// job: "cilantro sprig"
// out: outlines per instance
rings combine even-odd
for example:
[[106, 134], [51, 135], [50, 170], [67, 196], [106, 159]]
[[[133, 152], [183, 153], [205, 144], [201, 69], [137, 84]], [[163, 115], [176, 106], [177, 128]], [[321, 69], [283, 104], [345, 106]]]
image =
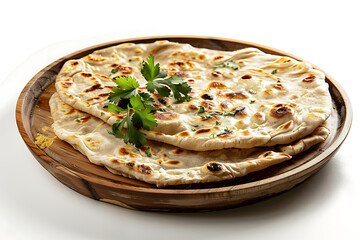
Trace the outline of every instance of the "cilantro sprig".
[[[145, 136], [139, 129], [144, 128], [142, 129], [151, 130], [158, 125], [155, 119], [155, 116], [151, 113], [152, 109], [150, 108], [146, 108], [144, 103], [141, 101], [141, 97], [138, 95], [131, 97], [127, 109], [123, 109], [113, 104], [108, 106], [108, 108], [108, 110], [116, 114], [120, 112], [124, 113], [126, 110], [127, 116], [122, 120], [117, 120], [115, 124], [112, 125], [112, 132], [109, 132], [118, 138], [123, 138], [126, 144], [132, 144], [139, 148], [147, 144]], [[125, 123], [127, 129], [124, 135], [123, 128], [125, 127]], [[110, 108], [111, 105], [114, 108]]]
[[[140, 92], [138, 89], [140, 86], [139, 82], [132, 76], [122, 76], [115, 79], [116, 87], [112, 88], [112, 92], [110, 92], [108, 99], [109, 102], [103, 107], [115, 114], [121, 113], [126, 115], [124, 119], [118, 120], [112, 125], [112, 131], [108, 132], [115, 136], [123, 139], [126, 144], [131, 144], [138, 148], [147, 145], [147, 141], [145, 137], [145, 133], [141, 132], [141, 129], [152, 130], [157, 126], [157, 122], [153, 113], [155, 111], [167, 111], [164, 109], [157, 109], [152, 105], [156, 102], [149, 93], [145, 92]], [[179, 101], [189, 101], [192, 97], [188, 95], [192, 88], [179, 76], [175, 74], [171, 77], [167, 78], [167, 72], [160, 69], [159, 63], [155, 64], [154, 58], [151, 54], [148, 59], [140, 64], [140, 70], [147, 83], [146, 87], [147, 91], [151, 93], [157, 92], [161, 98], [168, 97], [172, 94], [175, 99]], [[152, 156], [148, 147], [146, 153], [147, 156]]]
[[154, 62], [154, 58], [151, 54], [145, 63], [144, 61], [141, 65], [141, 72], [144, 77], [148, 82], [146, 86], [147, 90], [151, 93], [155, 93], [155, 89], [161, 97], [169, 97], [172, 92], [175, 99], [179, 101], [189, 101], [192, 97], [188, 95], [192, 88], [185, 82], [183, 80], [179, 75], [175, 74], [168, 78], [164, 78], [167, 76], [167, 72], [163, 70], [160, 70], [160, 66], [159, 63], [155, 64]]

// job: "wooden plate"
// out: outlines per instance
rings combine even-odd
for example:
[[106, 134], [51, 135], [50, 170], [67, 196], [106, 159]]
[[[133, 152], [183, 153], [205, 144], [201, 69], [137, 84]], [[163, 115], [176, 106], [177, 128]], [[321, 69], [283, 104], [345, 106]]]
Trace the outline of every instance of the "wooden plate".
[[112, 174], [103, 167], [92, 164], [81, 154], [63, 141], [56, 139], [51, 147], [42, 150], [33, 142], [38, 133], [53, 137], [53, 133], [47, 129], [52, 123], [48, 101], [50, 96], [55, 91], [54, 84], [55, 79], [62, 66], [67, 60], [80, 58], [96, 50], [126, 42], [145, 43], [166, 39], [172, 41], [191, 44], [196, 47], [202, 47], [220, 50], [233, 50], [248, 47], [256, 47], [267, 53], [288, 56], [300, 60], [299, 58], [275, 49], [247, 42], [220, 38], [197, 37], [191, 36], [165, 36], [163, 37], [154, 37], [129, 39], [106, 43], [84, 49], [66, 56], [49, 65], [33, 77], [25, 87], [19, 97], [16, 108], [16, 120], [21, 135], [30, 150], [40, 164], [56, 178], [70, 188], [88, 197], [133, 209], [153, 211], [199, 211], [223, 209], [248, 204], [292, 188], [318, 171], [330, 160], [345, 139], [350, 129], [352, 118], [352, 112], [349, 100], [341, 86], [327, 75], [326, 77], [333, 101], [333, 112], [330, 118], [331, 122], [331, 134], [327, 141], [312, 148], [308, 151], [296, 156], [291, 160], [258, 172], [252, 173], [244, 177], [222, 182], [181, 186], [171, 188], [159, 189], [152, 185]]

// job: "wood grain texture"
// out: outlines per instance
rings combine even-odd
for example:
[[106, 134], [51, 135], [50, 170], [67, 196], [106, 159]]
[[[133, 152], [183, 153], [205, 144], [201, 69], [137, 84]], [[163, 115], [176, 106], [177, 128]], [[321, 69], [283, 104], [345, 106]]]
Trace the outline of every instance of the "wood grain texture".
[[51, 117], [48, 101], [55, 89], [53, 84], [57, 75], [65, 61], [82, 57], [96, 50], [126, 42], [145, 43], [166, 39], [172, 41], [183, 43], [189, 43], [196, 47], [203, 47], [221, 50], [233, 50], [248, 47], [256, 47], [267, 53], [287, 56], [300, 60], [299, 58], [275, 49], [247, 42], [229, 39], [187, 36], [165, 36], [163, 37], [155, 37], [128, 39], [106, 43], [87, 48], [63, 57], [46, 67], [30, 80], [19, 97], [16, 108], [16, 118], [19, 131], [28, 148], [41, 165], [56, 178], [70, 188], [88, 197], [132, 209], [152, 211], [205, 211], [229, 208], [244, 205], [279, 193], [292, 188], [314, 174], [326, 164], [339, 148], [345, 139], [350, 129], [352, 118], [352, 112], [349, 99], [339, 84], [326, 74], [326, 78], [333, 101], [333, 112], [330, 118], [331, 122], [331, 135], [325, 142], [281, 164], [273, 166], [261, 171], [249, 174], [244, 177], [231, 180], [213, 183], [184, 185], [159, 189], [152, 185], [139, 181], [112, 174], [103, 167], [92, 164], [81, 154], [64, 141], [56, 139], [51, 147], [42, 150], [33, 142], [38, 133], [51, 137], [55, 136], [49, 128], [53, 121]]

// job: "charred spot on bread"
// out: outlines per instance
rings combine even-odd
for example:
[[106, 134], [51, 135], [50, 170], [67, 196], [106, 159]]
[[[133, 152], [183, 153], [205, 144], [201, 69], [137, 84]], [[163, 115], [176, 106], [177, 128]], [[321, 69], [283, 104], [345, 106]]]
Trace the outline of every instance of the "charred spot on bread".
[[64, 115], [72, 115], [70, 114], [74, 113], [78, 111], [73, 108], [69, 108], [71, 109]]
[[210, 94], [206, 93], [202, 95], [201, 98], [208, 100], [213, 100], [214, 98], [214, 96]]
[[86, 116], [85, 116], [79, 119], [83, 122], [83, 123], [88, 121], [92, 118], [90, 117], [92, 116], [88, 115]]
[[134, 167], [135, 163], [133, 162], [128, 162], [126, 165], [130, 167]]
[[169, 121], [174, 120], [178, 118], [178, 115], [174, 113], [168, 112], [158, 112], [158, 111], [154, 113], [156, 119], [162, 120], [165, 121]]
[[271, 151], [266, 151], [268, 152], [264, 152], [261, 156], [263, 157], [267, 157], [272, 155], [274, 153]]
[[309, 83], [314, 81], [316, 77], [314, 75], [310, 75], [312, 76], [307, 77], [302, 80], [304, 82]]
[[132, 158], [140, 158], [140, 156], [132, 152], [126, 148], [120, 148], [118, 152], [119, 155], [121, 156], [125, 156], [127, 155]]
[[135, 69], [133, 67], [129, 66], [125, 66], [118, 64], [112, 64], [111, 66], [112, 68], [116, 68], [118, 71], [119, 73], [120, 71], [121, 75], [129, 75], [133, 73], [134, 73]]
[[244, 75], [240, 78], [245, 79], [251, 79], [252, 77], [252, 76], [247, 74], [245, 75]]
[[70, 88], [71, 87], [73, 83], [71, 82], [61, 82], [62, 87], [65, 88]]
[[92, 73], [87, 73], [83, 72], [82, 71], [81, 76], [86, 78], [91, 77], [92, 77]]
[[166, 164], [175, 165], [179, 165], [181, 162], [178, 160], [169, 160], [165, 162]]
[[271, 86], [276, 89], [281, 90], [285, 90], [285, 88], [282, 84], [278, 83], [276, 84], [272, 84]]
[[100, 89], [102, 89], [104, 88], [100, 85], [102, 84], [96, 84], [92, 86], [91, 87], [84, 90], [85, 93], [86, 91], [86, 93]]
[[218, 71], [214, 71], [210, 74], [215, 77], [219, 77], [222, 76], [222, 73]]
[[187, 137], [190, 136], [190, 133], [186, 131], [179, 133], [179, 136], [183, 137]]
[[206, 166], [209, 171], [214, 172], [218, 172], [222, 170], [222, 165], [218, 163], [215, 162], [211, 162], [206, 165], [208, 166]]
[[146, 174], [151, 174], [152, 171], [150, 167], [144, 164], [140, 164], [142, 165], [138, 165], [138, 168], [139, 172]]
[[270, 115], [275, 118], [281, 118], [292, 113], [292, 109], [285, 104], [278, 104], [274, 106], [273, 107], [270, 111]]
[[225, 96], [231, 99], [246, 99], [250, 97], [242, 91], [237, 91], [239, 92], [226, 93]]
[[217, 60], [223, 59], [225, 57], [223, 56], [219, 55], [221, 56], [216, 56], [212, 59], [216, 61]]
[[177, 149], [171, 152], [174, 154], [179, 155], [184, 153], [185, 151], [185, 150], [181, 148], [177, 148]]
[[201, 134], [208, 133], [212, 130], [210, 129], [206, 128], [208, 129], [200, 129], [195, 132], [195, 134]]
[[214, 81], [215, 82], [211, 82], [208, 87], [210, 88], [214, 88], [221, 89], [227, 88], [226, 84], [220, 82]]
[[102, 93], [97, 95], [100, 97], [108, 97], [109, 95], [109, 93]]
[[213, 106], [214, 108], [215, 104], [215, 103], [211, 101], [210, 101], [205, 100], [201, 102], [201, 105], [205, 107], [206, 108], [212, 109]]
[[193, 104], [189, 104], [188, 107], [190, 110], [194, 111], [198, 110], [198, 107]]

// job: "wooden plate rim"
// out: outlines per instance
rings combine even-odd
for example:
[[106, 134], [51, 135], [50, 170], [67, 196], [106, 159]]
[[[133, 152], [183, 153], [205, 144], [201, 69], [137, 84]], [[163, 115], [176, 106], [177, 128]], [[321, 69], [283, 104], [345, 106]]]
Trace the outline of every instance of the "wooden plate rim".
[[[101, 184], [110, 187], [125, 190], [164, 194], [209, 194], [213, 191], [217, 193], [233, 191], [244, 191], [249, 192], [255, 187], [264, 189], [269, 188], [276, 183], [289, 181], [292, 179], [300, 177], [304, 171], [313, 168], [320, 164], [325, 164], [327, 157], [335, 153], [341, 145], [350, 131], [352, 120], [352, 107], [348, 96], [340, 84], [321, 69], [313, 65], [317, 69], [325, 73], [327, 82], [335, 87], [340, 94], [344, 103], [345, 110], [344, 123], [340, 133], [330, 146], [327, 147], [321, 154], [304, 164], [296, 168], [272, 177], [252, 182], [231, 186], [197, 189], [173, 189], [149, 188], [134, 186], [129, 186], [119, 183], [115, 183], [101, 178]], [[269, 50], [277, 53], [281, 55], [285, 55], [295, 59], [303, 61], [301, 58], [280, 50], [259, 44], [240, 40], [216, 37], [184, 35], [168, 35], [164, 36], [155, 36], [132, 38], [107, 42], [85, 48], [67, 55], [55, 61], [47, 66], [35, 75], [25, 86], [19, 96], [16, 106], [16, 122], [21, 136], [29, 149], [47, 163], [54, 166], [63, 166], [60, 170], [68, 174], [74, 175], [87, 181], [95, 183], [94, 178], [98, 184], [100, 180], [69, 169], [60, 164], [50, 157], [38, 147], [24, 125], [23, 120], [25, 116], [23, 114], [23, 104], [28, 91], [38, 78], [58, 63], [84, 52], [118, 44], [128, 42], [148, 40], [173, 39], [185, 39], [190, 38], [195, 39], [214, 40], [232, 42]]]

